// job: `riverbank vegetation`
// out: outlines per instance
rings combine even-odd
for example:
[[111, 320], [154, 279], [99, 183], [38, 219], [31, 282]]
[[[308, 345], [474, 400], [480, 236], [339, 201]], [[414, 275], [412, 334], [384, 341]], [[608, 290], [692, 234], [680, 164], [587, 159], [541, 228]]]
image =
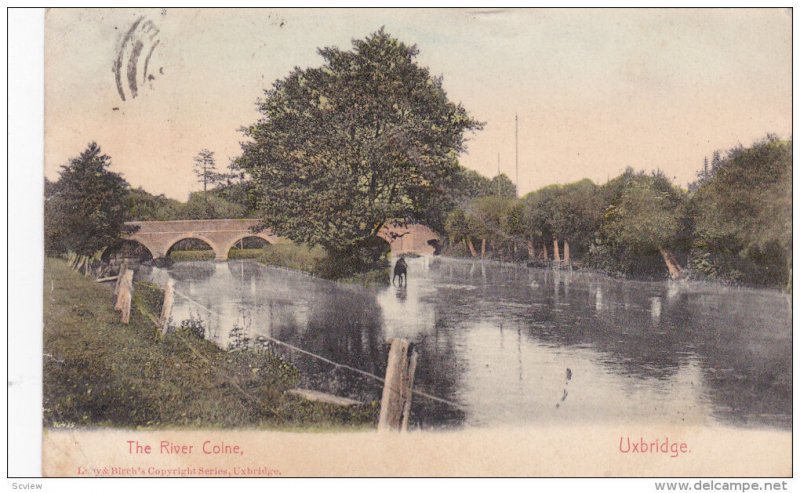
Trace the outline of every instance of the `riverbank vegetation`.
[[289, 242], [269, 245], [263, 248], [257, 259], [260, 263], [267, 265], [297, 270], [315, 274], [318, 264], [322, 262], [326, 257], [324, 250], [320, 247], [310, 247]]
[[524, 261], [544, 265], [555, 263], [597, 269], [618, 276], [662, 278], [668, 275], [675, 279], [685, 277], [791, 289], [792, 256], [791, 213], [792, 141], [769, 136], [746, 148], [741, 146], [715, 154], [710, 166], [706, 163], [688, 190], [676, 186], [660, 171], [647, 173], [630, 169], [600, 186], [586, 180], [564, 185], [551, 185], [517, 199], [513, 193], [484, 195], [461, 201], [447, 215], [444, 231], [449, 241], [448, 254]]
[[62, 259], [49, 258], [45, 260], [44, 297], [44, 424], [53, 427], [89, 426], [138, 427], [257, 427], [294, 429], [299, 426], [315, 428], [334, 427], [338, 429], [372, 427], [377, 419], [377, 402], [348, 408], [310, 401], [285, 393], [298, 383], [298, 370], [267, 348], [260, 351], [224, 351], [211, 342], [198, 337], [191, 324], [176, 323], [178, 329], [162, 338], [157, 333], [151, 320], [158, 312], [161, 297], [157, 288], [137, 282], [130, 325], [121, 324], [112, 309], [112, 294], [108, 285], [101, 285], [71, 270]]
[[388, 255], [382, 255], [375, 259], [371, 266], [355, 266], [341, 263], [337, 264], [332, 262], [328, 252], [320, 246], [310, 247], [306, 245], [289, 242], [283, 242], [264, 246], [260, 251], [260, 255], [254, 258], [259, 262], [266, 265], [302, 271], [322, 278], [356, 284], [388, 284], [390, 276]]

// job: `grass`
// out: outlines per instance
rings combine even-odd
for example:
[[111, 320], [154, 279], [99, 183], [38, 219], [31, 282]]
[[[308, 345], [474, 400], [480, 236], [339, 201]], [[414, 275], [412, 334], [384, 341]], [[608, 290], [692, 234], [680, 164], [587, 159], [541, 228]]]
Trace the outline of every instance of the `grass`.
[[253, 427], [301, 430], [372, 428], [377, 420], [378, 406], [376, 402], [350, 408], [312, 402], [283, 392], [296, 384], [299, 374], [296, 368], [269, 351], [245, 351], [227, 352], [187, 331], [179, 330], [162, 337], [155, 330], [152, 319], [158, 311], [162, 296], [157, 286], [137, 283], [130, 324], [122, 325], [113, 311], [111, 286], [96, 283], [70, 270], [63, 260], [49, 258], [45, 260], [44, 285], [44, 424], [51, 427], [74, 426], [163, 428], [168, 427], [208, 428]]
[[228, 256], [229, 259], [256, 259], [260, 257], [264, 252], [264, 248], [246, 248], [242, 249], [234, 248], [229, 251]]
[[262, 264], [309, 272], [313, 275], [334, 280], [345, 283], [366, 285], [373, 284], [389, 284], [390, 272], [388, 268], [380, 268], [343, 277], [335, 276], [324, 264], [329, 261], [326, 251], [320, 246], [310, 247], [294, 243], [287, 242], [267, 245], [261, 250], [261, 254], [255, 259]]
[[319, 246], [311, 247], [294, 243], [285, 242], [268, 245], [261, 250], [261, 254], [257, 258], [258, 261], [266, 265], [281, 267], [303, 271], [316, 274], [318, 265], [327, 258], [326, 254], [323, 248]]
[[174, 250], [169, 253], [169, 259], [174, 262], [191, 261], [214, 260], [216, 256], [213, 250]]

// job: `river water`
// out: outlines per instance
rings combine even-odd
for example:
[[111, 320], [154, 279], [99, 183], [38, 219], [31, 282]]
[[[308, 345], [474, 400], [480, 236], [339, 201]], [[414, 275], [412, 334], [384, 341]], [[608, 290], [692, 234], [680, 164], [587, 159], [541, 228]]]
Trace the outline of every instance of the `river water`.
[[[772, 290], [740, 289], [690, 282], [643, 282], [611, 279], [599, 274], [547, 270], [467, 260], [423, 257], [409, 260], [408, 286], [363, 287], [332, 282], [247, 261], [177, 263], [168, 269], [142, 267], [141, 277], [163, 284], [169, 276], [175, 281], [176, 296], [172, 319], [202, 318], [208, 338], [227, 348], [229, 332], [236, 324], [255, 340], [260, 335], [275, 338], [328, 359], [383, 377], [390, 337], [408, 338], [420, 352], [414, 388], [452, 402], [454, 406], [415, 395], [411, 423], [423, 429], [497, 425], [595, 423], [713, 424], [790, 429], [792, 404], [791, 296]], [[304, 387], [366, 401], [381, 400], [381, 383], [292, 350], [280, 352], [302, 370]]]

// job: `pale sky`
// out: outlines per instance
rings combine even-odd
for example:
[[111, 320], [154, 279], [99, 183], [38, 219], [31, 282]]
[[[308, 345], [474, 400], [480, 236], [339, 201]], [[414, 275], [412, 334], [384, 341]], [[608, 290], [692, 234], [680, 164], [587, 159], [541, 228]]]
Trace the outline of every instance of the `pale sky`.
[[[203, 147], [215, 151], [220, 169], [240, 152], [238, 128], [257, 121], [255, 102], [275, 80], [286, 76], [294, 66], [313, 67], [323, 64], [315, 49], [329, 45], [349, 49], [352, 38], [363, 38], [381, 27], [407, 44], [418, 44], [418, 62], [442, 77], [450, 99], [462, 103], [472, 116], [487, 123], [484, 130], [468, 135], [468, 150], [460, 163], [487, 176], [496, 175], [500, 155], [500, 169], [514, 179], [514, 114], [519, 114], [519, 180], [522, 194], [552, 183], [566, 183], [587, 177], [600, 184], [629, 166], [646, 170], [660, 168], [684, 188], [714, 150], [750, 144], [768, 133], [791, 137], [791, 11], [786, 9], [537, 9], [481, 10], [451, 9], [249, 10], [139, 9], [56, 10], [46, 13], [46, 98], [45, 175], [54, 180], [60, 167], [95, 140], [112, 159], [112, 170], [122, 173], [131, 184], [184, 201], [190, 191], [201, 189], [192, 171], [192, 159]], [[144, 16], [132, 39], [143, 42], [135, 69], [138, 93], [133, 99], [125, 76], [134, 42], [124, 45], [122, 71], [123, 102], [112, 70], [124, 37], [138, 18]], [[142, 83], [148, 53], [147, 72], [155, 79]]]

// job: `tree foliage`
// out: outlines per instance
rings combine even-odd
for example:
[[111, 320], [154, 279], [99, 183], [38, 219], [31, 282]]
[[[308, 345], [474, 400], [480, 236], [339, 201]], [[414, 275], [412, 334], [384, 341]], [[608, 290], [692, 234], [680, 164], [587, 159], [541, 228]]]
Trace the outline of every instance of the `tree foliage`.
[[[464, 132], [481, 128], [481, 124], [470, 117], [462, 106], [448, 101], [441, 80], [416, 63], [417, 48], [400, 42], [381, 29], [362, 40], [354, 40], [352, 49], [347, 51], [332, 47], [318, 49], [325, 63], [319, 68], [295, 69], [285, 78], [275, 82], [258, 104], [262, 119], [243, 130], [247, 138], [239, 164], [253, 177], [263, 213], [263, 225], [282, 235], [299, 242], [322, 245], [331, 250], [346, 250], [370, 243], [384, 225], [424, 219], [458, 169], [457, 157], [465, 148]], [[445, 215], [439, 214], [438, 221], [443, 222]]]
[[49, 254], [70, 251], [89, 256], [115, 243], [127, 231], [124, 223], [128, 214], [126, 203], [128, 192], [128, 183], [121, 175], [107, 170], [111, 163], [110, 157], [102, 153], [100, 146], [92, 141], [79, 156], [70, 160], [69, 164], [61, 167], [58, 181], [46, 186], [45, 209], [45, 244]]
[[421, 221], [440, 234], [449, 236], [450, 232], [447, 226], [450, 214], [462, 208], [473, 199], [491, 195], [498, 189], [497, 185], [491, 180], [474, 171], [459, 165], [453, 174], [445, 179], [440, 192], [428, 203]]
[[216, 161], [214, 157], [214, 152], [204, 148], [194, 157], [194, 166], [193, 170], [199, 181], [203, 186], [203, 192], [207, 192], [209, 183], [211, 185], [222, 178], [216, 169]]
[[715, 152], [710, 175], [700, 186], [691, 201], [694, 214], [693, 267], [708, 276], [739, 281], [745, 280], [761, 284], [790, 284], [792, 262], [792, 140], [784, 141], [771, 135], [747, 148], [740, 146], [728, 151], [724, 157]]
[[628, 181], [618, 201], [609, 205], [604, 214], [603, 234], [610, 243], [629, 246], [636, 251], [646, 252], [663, 248], [671, 248], [682, 231], [683, 221], [682, 213], [685, 194], [678, 188], [673, 186], [663, 174], [658, 172], [651, 175], [641, 174]]
[[130, 220], [149, 221], [163, 221], [168, 220], [181, 219], [181, 211], [183, 204], [176, 200], [168, 198], [162, 194], [158, 195], [151, 194], [140, 187], [130, 190], [126, 198], [126, 206]]
[[248, 200], [246, 185], [237, 183], [211, 190], [205, 193], [201, 192], [192, 192], [186, 202], [181, 202], [168, 198], [163, 195], [153, 195], [140, 188], [131, 190], [126, 199], [126, 207], [128, 211], [130, 220], [147, 221], [161, 221], [174, 220], [240, 218], [251, 217], [257, 212], [249, 206], [252, 204]]
[[506, 174], [501, 173], [491, 179], [490, 188], [490, 192], [489, 194], [507, 198], [517, 198], [517, 191], [516, 186]]

